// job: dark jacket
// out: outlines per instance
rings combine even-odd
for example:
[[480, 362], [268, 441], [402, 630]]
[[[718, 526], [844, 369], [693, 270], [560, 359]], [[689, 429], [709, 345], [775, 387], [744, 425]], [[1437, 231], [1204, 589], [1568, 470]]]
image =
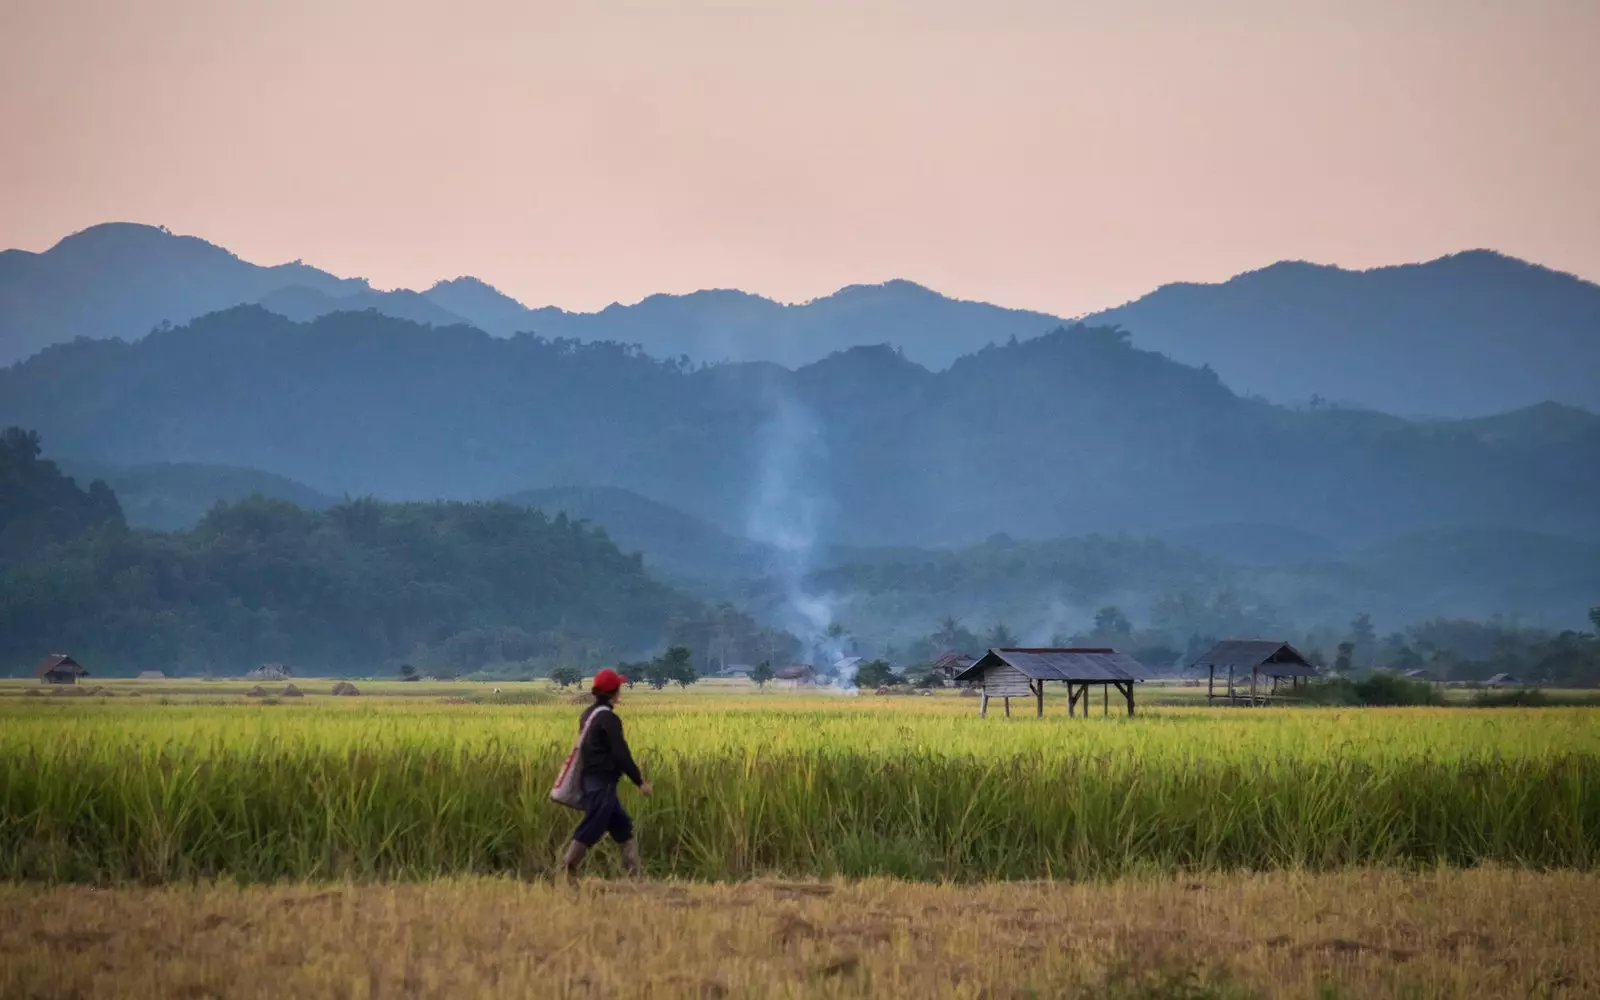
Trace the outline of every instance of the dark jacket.
[[[623, 725], [613, 709], [601, 713], [595, 720], [582, 744], [581, 751], [584, 782], [588, 784], [597, 779], [614, 785], [625, 775], [636, 785], [642, 785], [643, 779], [624, 736]], [[579, 720], [580, 730], [601, 703], [597, 701], [584, 711]]]

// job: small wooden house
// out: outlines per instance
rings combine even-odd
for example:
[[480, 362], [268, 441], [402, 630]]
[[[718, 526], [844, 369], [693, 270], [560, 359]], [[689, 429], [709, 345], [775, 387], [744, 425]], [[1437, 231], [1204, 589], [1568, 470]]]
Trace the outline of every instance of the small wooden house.
[[[1279, 682], [1288, 678], [1291, 691], [1297, 690], [1305, 680], [1318, 674], [1317, 668], [1290, 644], [1283, 640], [1227, 640], [1220, 642], [1191, 665], [1192, 669], [1207, 671], [1208, 702], [1223, 698], [1231, 704], [1265, 705], [1278, 696]], [[1224, 692], [1217, 692], [1218, 674], [1224, 674], [1226, 685]], [[1248, 693], [1241, 687], [1246, 676], [1249, 680]]]
[[976, 662], [974, 658], [960, 652], [947, 652], [933, 661], [931, 665], [931, 670], [941, 681], [946, 687], [954, 684], [956, 677]]
[[34, 675], [41, 683], [52, 684], [75, 684], [79, 678], [89, 676], [89, 672], [71, 657], [65, 654], [55, 653], [44, 658], [35, 669]]
[[286, 680], [292, 677], [292, 670], [284, 664], [275, 662], [263, 664], [245, 674], [246, 679], [255, 680]]
[[1045, 684], [1052, 681], [1066, 683], [1069, 716], [1074, 715], [1081, 699], [1085, 717], [1089, 711], [1089, 689], [1093, 684], [1102, 687], [1103, 711], [1109, 715], [1109, 690], [1114, 687], [1123, 698], [1129, 715], [1135, 711], [1134, 684], [1151, 678], [1149, 670], [1132, 658], [1109, 648], [1004, 648], [990, 650], [954, 678], [959, 683], [970, 683], [981, 692], [980, 717], [985, 716], [991, 698], [1002, 698], [1006, 715], [1010, 716], [1010, 699], [1014, 697], [1032, 697], [1036, 705], [1036, 715], [1043, 717]]
[[804, 664], [792, 664], [778, 667], [773, 674], [774, 686], [782, 688], [791, 688], [812, 687], [816, 684], [815, 671], [811, 666]]
[[145, 670], [139, 672], [136, 677], [137, 680], [146, 681], [162, 680], [166, 679], [163, 671], [159, 670]]
[[1513, 675], [1506, 673], [1497, 673], [1491, 677], [1486, 681], [1486, 685], [1492, 687], [1518, 687], [1522, 686], [1522, 682]]

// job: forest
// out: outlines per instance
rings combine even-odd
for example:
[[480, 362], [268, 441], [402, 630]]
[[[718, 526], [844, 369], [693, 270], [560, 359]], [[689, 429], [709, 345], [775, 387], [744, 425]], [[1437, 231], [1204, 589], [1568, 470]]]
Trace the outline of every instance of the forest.
[[439, 673], [542, 673], [561, 663], [585, 669], [656, 651], [668, 637], [708, 644], [712, 637], [787, 649], [743, 616], [704, 605], [647, 576], [638, 555], [622, 553], [599, 528], [505, 503], [347, 501], [325, 510], [308, 510], [282, 500], [254, 497], [214, 506], [192, 530], [166, 533], [128, 528], [112, 491], [98, 480], [83, 490], [43, 456], [39, 435], [13, 427], [0, 436], [0, 654], [12, 673], [25, 672], [45, 653], [65, 650], [107, 676], [154, 668], [183, 674], [239, 674], [263, 662], [284, 662], [303, 674], [390, 673], [404, 660]]

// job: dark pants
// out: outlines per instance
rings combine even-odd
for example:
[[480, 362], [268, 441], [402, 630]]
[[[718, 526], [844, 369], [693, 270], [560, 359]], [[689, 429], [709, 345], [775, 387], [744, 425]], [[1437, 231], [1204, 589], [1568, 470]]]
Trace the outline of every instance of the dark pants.
[[592, 847], [608, 833], [617, 844], [625, 844], [633, 838], [633, 821], [621, 803], [617, 793], [617, 784], [610, 782], [592, 782], [584, 780], [584, 815], [573, 835], [574, 840], [588, 847]]

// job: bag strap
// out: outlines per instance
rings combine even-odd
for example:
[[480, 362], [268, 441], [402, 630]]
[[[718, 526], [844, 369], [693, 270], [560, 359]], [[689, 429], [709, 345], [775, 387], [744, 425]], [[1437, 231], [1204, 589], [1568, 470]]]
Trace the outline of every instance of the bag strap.
[[592, 710], [582, 726], [577, 742], [574, 748], [575, 752], [580, 750], [597, 716], [602, 712], [611, 712], [610, 705], [600, 704]]

